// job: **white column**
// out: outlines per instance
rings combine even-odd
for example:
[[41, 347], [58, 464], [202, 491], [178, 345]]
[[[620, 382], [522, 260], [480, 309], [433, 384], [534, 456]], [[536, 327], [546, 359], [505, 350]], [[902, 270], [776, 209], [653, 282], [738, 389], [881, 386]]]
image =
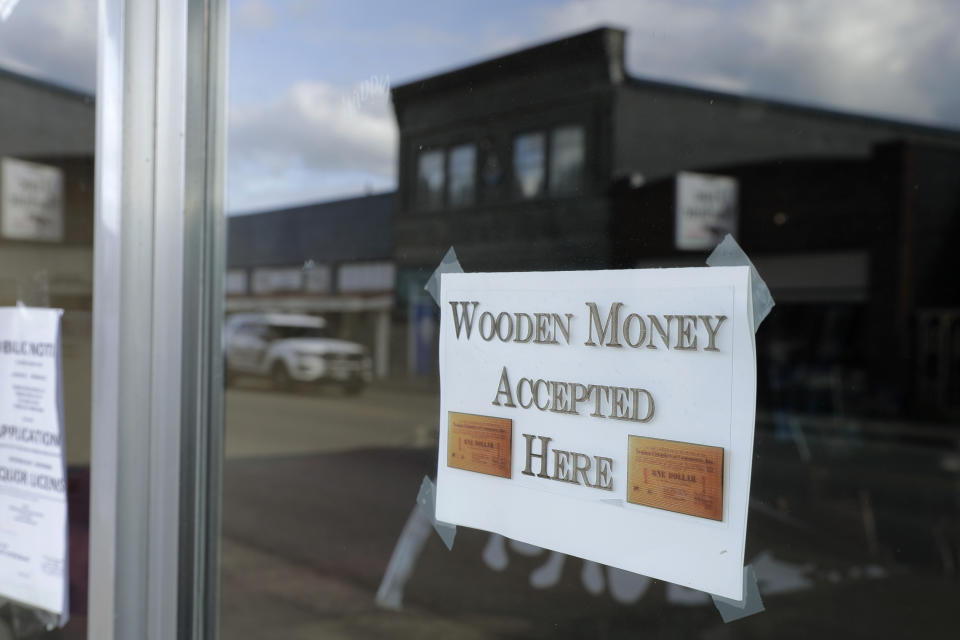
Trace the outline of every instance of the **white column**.
[[90, 567], [88, 637], [106, 640], [216, 637], [214, 610], [212, 625], [204, 616], [216, 603], [215, 574], [218, 518], [220, 441], [221, 437], [219, 327], [222, 320], [222, 143], [226, 0], [98, 0], [97, 169], [95, 203]]

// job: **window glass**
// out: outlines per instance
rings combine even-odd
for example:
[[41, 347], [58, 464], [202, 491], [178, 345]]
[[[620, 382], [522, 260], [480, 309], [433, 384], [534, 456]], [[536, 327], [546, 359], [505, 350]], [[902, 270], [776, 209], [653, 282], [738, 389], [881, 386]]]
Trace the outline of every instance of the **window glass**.
[[450, 176], [448, 200], [451, 206], [463, 206], [473, 204], [475, 199], [476, 146], [471, 144], [457, 146], [451, 149], [449, 155]]
[[428, 210], [443, 208], [443, 193], [445, 178], [444, 155], [443, 151], [436, 150], [421, 153], [418, 157], [417, 174], [417, 203], [420, 208]]
[[268, 334], [272, 340], [282, 340], [302, 338], [321, 338], [326, 337], [326, 333], [324, 329], [317, 327], [291, 326], [286, 325], [273, 325], [269, 327]]
[[504, 153], [489, 137], [481, 141], [480, 148], [480, 178], [485, 201], [495, 201], [502, 198], [504, 187], [505, 166]]
[[[960, 141], [956, 83], [960, 13], [921, 2], [865, 15], [843, 3], [598, 1], [426, 3], [278, 2], [234, 0], [231, 15], [229, 268], [249, 273], [248, 294], [227, 299], [230, 311], [322, 319], [326, 337], [232, 341], [227, 367], [220, 630], [223, 638], [580, 638], [953, 637], [960, 625], [960, 337], [960, 252], [956, 251]], [[425, 286], [452, 247], [467, 273], [699, 268], [728, 232], [744, 248], [777, 304], [756, 330], [756, 420], [744, 563], [755, 571], [766, 611], [726, 625], [710, 594], [462, 526], [449, 550], [417, 497], [425, 478], [435, 480], [450, 416], [439, 416], [441, 392], [439, 330], [442, 312]], [[508, 288], [516, 305], [478, 307], [473, 327], [477, 358], [456, 366], [506, 367], [513, 388], [538, 379], [658, 389], [668, 354], [701, 364], [701, 353], [630, 348], [644, 320], [646, 338], [664, 341], [648, 315], [663, 296], [631, 304], [598, 332], [616, 331], [623, 348], [605, 350], [621, 364], [593, 372], [572, 347], [523, 342], [527, 328], [569, 309], [533, 304], [550, 293]], [[524, 474], [524, 439], [540, 411], [494, 405], [499, 376], [478, 386], [465, 412], [512, 423], [514, 477]], [[584, 447], [554, 439], [551, 450], [592, 454], [610, 425], [553, 412], [540, 416], [583, 438]], [[619, 534], [656, 554], [658, 529], [610, 532], [571, 517], [566, 525], [598, 548]], [[685, 317], [702, 329], [703, 298], [697, 290], [668, 312], [667, 335]], [[288, 272], [254, 294], [255, 270], [297, 268], [304, 273], [304, 287], [283, 291]], [[625, 473], [597, 509], [628, 511]], [[486, 504], [473, 494], [457, 496], [464, 505], [507, 514], [516, 505]], [[654, 422], [638, 424], [634, 435], [673, 440]], [[691, 407], [657, 403], [658, 415], [685, 416]], [[662, 559], [698, 568], [707, 553]], [[589, 315], [575, 315], [571, 337], [589, 332]], [[695, 517], [665, 510], [656, 517], [673, 522]], [[515, 342], [492, 335], [514, 326]], [[500, 358], [510, 350], [522, 366]], [[728, 526], [704, 519], [702, 529]]]
[[303, 270], [297, 267], [283, 268], [263, 268], [254, 269], [252, 279], [252, 291], [256, 294], [269, 294], [279, 292], [299, 291], [303, 285]]
[[551, 193], [560, 195], [575, 194], [581, 190], [583, 179], [585, 152], [584, 145], [584, 132], [582, 127], [576, 126], [568, 126], [555, 129], [551, 132], [550, 155], [550, 169], [549, 180]]
[[392, 293], [394, 288], [395, 278], [395, 266], [391, 263], [376, 263], [372, 264], [363, 264], [345, 265], [340, 268], [338, 274], [338, 288], [341, 292]]
[[514, 152], [513, 159], [515, 183], [519, 195], [523, 198], [532, 198], [538, 196], [543, 192], [545, 173], [545, 136], [541, 133], [530, 133], [517, 136], [514, 142]]
[[[0, 381], [0, 638], [87, 638], [90, 520], [92, 331], [93, 327], [96, 115], [95, 111], [97, 3], [57, 3], [0, 2], [0, 307], [6, 309], [0, 338], [4, 345]], [[53, 313], [47, 309], [62, 309], [59, 326], [60, 379], [47, 359], [11, 356], [10, 341], [42, 325]], [[48, 622], [60, 615], [36, 613], [39, 609], [58, 610], [64, 602], [65, 628], [46, 631]], [[10, 308], [22, 305], [18, 320], [10, 321]], [[62, 401], [57, 410], [57, 391]]]
[[303, 270], [304, 284], [305, 291], [312, 293], [324, 293], [329, 292], [331, 285], [331, 271], [329, 266], [308, 263]]
[[227, 295], [243, 295], [247, 293], [247, 272], [244, 270], [229, 270], [226, 275], [224, 288]]

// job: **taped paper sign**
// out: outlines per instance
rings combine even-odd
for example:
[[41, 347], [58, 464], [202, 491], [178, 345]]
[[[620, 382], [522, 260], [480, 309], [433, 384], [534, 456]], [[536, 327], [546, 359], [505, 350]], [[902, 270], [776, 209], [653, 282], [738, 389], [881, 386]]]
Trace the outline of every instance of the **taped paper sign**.
[[742, 596], [744, 549], [754, 434], [756, 371], [749, 267], [615, 271], [478, 274], [447, 273], [442, 276], [440, 351], [441, 419], [436, 518], [442, 522], [488, 530], [513, 539], [730, 598]]
[[57, 242], [63, 241], [64, 229], [64, 179], [62, 170], [56, 167], [10, 158], [0, 158], [0, 232], [6, 239]]
[[17, 308], [0, 308], [0, 597], [64, 616], [68, 610], [67, 571], [67, 512], [62, 413], [60, 334], [61, 309]]
[[675, 245], [678, 250], [705, 250], [713, 248], [727, 234], [736, 234], [738, 215], [738, 181], [733, 177], [683, 172], [676, 175]]

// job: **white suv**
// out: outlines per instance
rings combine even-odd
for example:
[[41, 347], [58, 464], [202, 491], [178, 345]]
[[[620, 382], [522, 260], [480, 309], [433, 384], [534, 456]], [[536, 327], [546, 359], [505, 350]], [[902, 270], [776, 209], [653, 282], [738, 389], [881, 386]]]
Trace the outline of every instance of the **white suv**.
[[226, 365], [225, 375], [228, 381], [238, 374], [245, 374], [269, 377], [276, 388], [287, 389], [298, 383], [337, 383], [348, 393], [359, 393], [372, 378], [372, 363], [367, 349], [360, 344], [327, 337], [324, 330], [326, 323], [322, 318], [305, 315], [272, 313], [260, 314], [241, 313], [230, 316], [225, 324], [223, 337]]

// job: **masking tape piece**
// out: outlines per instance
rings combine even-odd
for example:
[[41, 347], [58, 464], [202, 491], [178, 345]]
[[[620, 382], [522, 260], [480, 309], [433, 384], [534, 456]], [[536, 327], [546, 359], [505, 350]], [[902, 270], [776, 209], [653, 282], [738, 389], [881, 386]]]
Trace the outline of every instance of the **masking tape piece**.
[[760, 324], [771, 311], [775, 304], [769, 289], [752, 262], [733, 237], [728, 233], [708, 257], [705, 262], [710, 266], [749, 266], [751, 271], [751, 290], [753, 302], [754, 330], [758, 328]]
[[759, 590], [755, 571], [752, 565], [746, 565], [744, 569], [743, 581], [744, 587], [744, 598], [739, 601], [714, 595], [712, 595], [712, 599], [724, 622], [727, 623], [762, 612], [765, 610]]
[[[753, 315], [755, 331], [770, 312], [775, 304], [769, 289], [752, 262], [733, 237], [728, 233], [705, 261], [710, 266], [749, 266], [751, 274], [751, 292], [753, 304]], [[765, 610], [759, 590], [755, 571], [752, 565], [746, 565], [743, 573], [744, 596], [742, 600], [735, 600], [711, 594], [712, 599], [724, 622], [728, 623], [761, 612]]]
[[423, 479], [417, 498], [417, 503], [422, 511], [429, 519], [434, 528], [443, 541], [447, 548], [451, 550], [453, 545], [457, 526], [437, 521], [435, 517], [436, 506], [435, 505], [435, 485], [426, 475]]
[[431, 525], [429, 518], [425, 515], [419, 505], [414, 505], [393, 551], [375, 598], [375, 602], [379, 607], [396, 611], [402, 610], [403, 606], [404, 589], [414, 571], [416, 563], [430, 535]]
[[60, 614], [40, 609], [11, 600], [0, 598], [0, 608], [6, 608], [9, 614], [10, 626], [4, 629], [2, 618], [0, 621], [0, 638], [7, 638], [4, 633], [8, 628], [13, 632], [13, 638], [27, 637], [51, 631], [59, 627], [63, 627], [69, 619], [68, 613]]
[[426, 475], [422, 482], [416, 501], [398, 540], [376, 594], [375, 603], [382, 608], [399, 611], [403, 609], [403, 597], [406, 584], [413, 573], [417, 560], [425, 547], [431, 526], [438, 533], [448, 549], [452, 549], [456, 527], [448, 524], [437, 522], [435, 518], [435, 486]]
[[[432, 481], [425, 475], [416, 501], [421, 509], [428, 517], [448, 549], [452, 549], [456, 530], [454, 525], [438, 522], [435, 517], [435, 487]], [[441, 281], [441, 274], [446, 273], [464, 273], [453, 247], [451, 246], [427, 282], [424, 288], [431, 296], [436, 304], [440, 305]]]
[[441, 280], [440, 276], [444, 273], [463, 273], [463, 270], [459, 262], [453, 247], [450, 247], [439, 265], [428, 280], [424, 288], [431, 296], [434, 300], [436, 304], [440, 305]]

